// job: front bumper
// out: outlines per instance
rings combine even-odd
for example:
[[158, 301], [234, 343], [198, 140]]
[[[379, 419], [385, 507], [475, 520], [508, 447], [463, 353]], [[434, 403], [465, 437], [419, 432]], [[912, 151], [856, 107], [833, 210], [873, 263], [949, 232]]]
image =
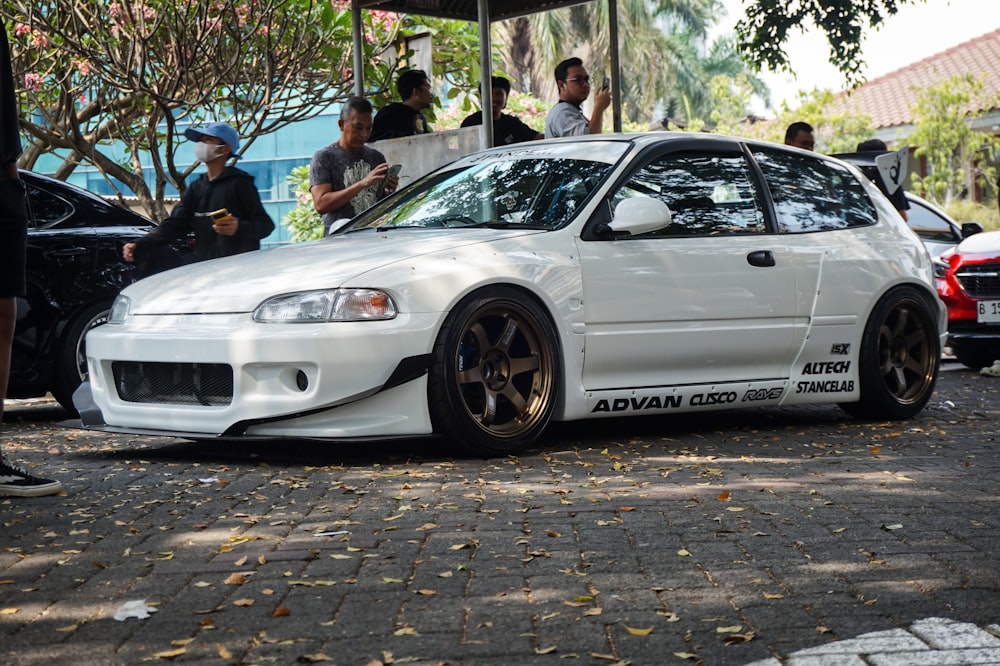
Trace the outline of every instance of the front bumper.
[[[432, 430], [426, 404], [426, 373], [439, 320], [436, 315], [401, 316], [391, 321], [308, 324], [257, 324], [245, 315], [218, 315], [134, 317], [125, 325], [105, 325], [88, 335], [89, 398], [80, 394], [81, 425], [119, 432], [173, 435], [192, 438], [304, 437], [325, 439], [427, 435]], [[195, 399], [179, 405], [175, 397], [160, 399], [159, 393], [120, 388], [123, 364], [132, 368], [131, 379], [144, 364], [181, 368], [204, 366], [231, 368], [231, 397], [219, 400]]]

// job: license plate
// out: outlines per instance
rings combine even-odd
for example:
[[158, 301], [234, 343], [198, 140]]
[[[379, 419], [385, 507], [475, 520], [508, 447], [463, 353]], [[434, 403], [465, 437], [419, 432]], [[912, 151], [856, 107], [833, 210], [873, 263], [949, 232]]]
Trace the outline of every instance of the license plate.
[[1000, 323], [1000, 301], [995, 300], [991, 301], [977, 301], [977, 322], [982, 323]]

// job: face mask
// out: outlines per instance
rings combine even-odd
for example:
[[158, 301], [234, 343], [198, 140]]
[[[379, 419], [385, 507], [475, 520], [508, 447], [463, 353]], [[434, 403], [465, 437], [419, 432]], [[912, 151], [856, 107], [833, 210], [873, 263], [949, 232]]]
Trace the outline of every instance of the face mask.
[[196, 158], [201, 162], [206, 163], [218, 157], [223, 149], [223, 146], [202, 142], [198, 142], [194, 147], [194, 153]]

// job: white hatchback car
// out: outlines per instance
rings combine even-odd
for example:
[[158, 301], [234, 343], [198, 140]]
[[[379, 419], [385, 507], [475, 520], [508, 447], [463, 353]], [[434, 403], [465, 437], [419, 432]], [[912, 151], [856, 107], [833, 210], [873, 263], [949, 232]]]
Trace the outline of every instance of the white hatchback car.
[[537, 442], [549, 421], [810, 403], [839, 403], [850, 414], [886, 419], [909, 418], [926, 405], [936, 381], [946, 313], [935, 291], [929, 253], [865, 176], [839, 160], [785, 146], [714, 135], [658, 132], [646, 135], [608, 135], [521, 144], [468, 155], [387, 198], [324, 240], [196, 264], [151, 277], [126, 288], [114, 305], [109, 324], [92, 331], [86, 340], [91, 380], [75, 395], [84, 428], [204, 439], [293, 438], [347, 442], [437, 435], [476, 455], [509, 455]]

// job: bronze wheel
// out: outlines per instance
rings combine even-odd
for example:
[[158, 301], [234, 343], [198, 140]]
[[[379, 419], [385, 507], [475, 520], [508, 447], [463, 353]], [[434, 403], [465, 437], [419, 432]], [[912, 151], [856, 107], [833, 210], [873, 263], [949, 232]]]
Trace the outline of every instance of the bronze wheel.
[[436, 347], [437, 358], [429, 383], [431, 412], [436, 428], [461, 447], [480, 455], [503, 455], [521, 450], [536, 440], [550, 419], [555, 403], [558, 370], [556, 334], [545, 312], [528, 297], [512, 289], [498, 287], [488, 290], [466, 300], [455, 309], [440, 333]]

